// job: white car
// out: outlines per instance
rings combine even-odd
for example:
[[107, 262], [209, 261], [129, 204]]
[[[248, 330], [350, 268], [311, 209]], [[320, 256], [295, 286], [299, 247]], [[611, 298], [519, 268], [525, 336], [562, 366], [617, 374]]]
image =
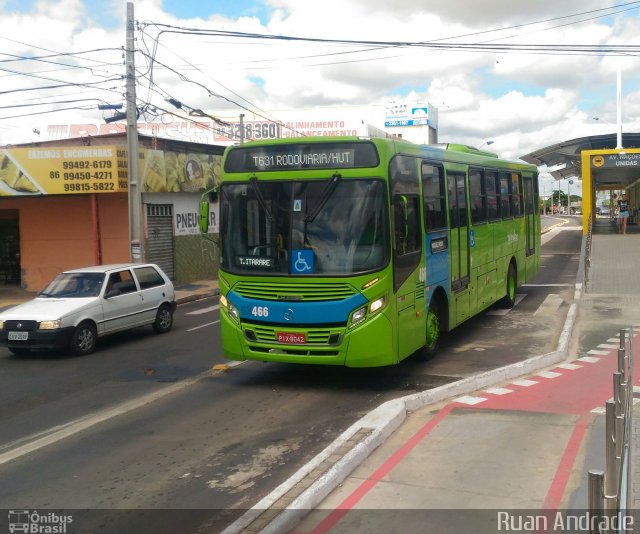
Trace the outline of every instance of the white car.
[[32, 300], [0, 313], [0, 346], [5, 346], [15, 354], [24, 354], [34, 349], [50, 349], [68, 351], [77, 355], [85, 355], [94, 351], [99, 337], [116, 332], [140, 326], [151, 325], [157, 333], [163, 333], [171, 330], [176, 303], [173, 284], [162, 270], [155, 264], [117, 264], [90, 267], [66, 271], [60, 274]]

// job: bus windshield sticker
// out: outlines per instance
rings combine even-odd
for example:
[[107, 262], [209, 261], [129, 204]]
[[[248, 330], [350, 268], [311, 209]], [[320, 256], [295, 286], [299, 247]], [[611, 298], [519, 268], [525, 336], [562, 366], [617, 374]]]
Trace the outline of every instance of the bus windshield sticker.
[[236, 262], [239, 267], [258, 268], [264, 268], [271, 269], [274, 265], [273, 258], [268, 257], [250, 256], [236, 256]]
[[291, 272], [294, 274], [314, 274], [314, 254], [313, 250], [307, 249], [292, 249], [291, 264]]
[[293, 211], [296, 212], [301, 212], [302, 210], [302, 200], [300, 199], [294, 199], [293, 206]]

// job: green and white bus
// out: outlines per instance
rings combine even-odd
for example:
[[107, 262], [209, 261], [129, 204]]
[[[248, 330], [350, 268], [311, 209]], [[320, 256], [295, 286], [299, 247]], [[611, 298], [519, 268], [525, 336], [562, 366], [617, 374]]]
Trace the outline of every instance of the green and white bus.
[[[442, 335], [499, 301], [506, 307], [514, 306], [517, 286], [531, 279], [539, 269], [540, 231], [536, 166], [499, 159], [496, 155], [463, 145], [418, 145], [392, 138], [314, 137], [251, 142], [225, 149], [218, 195], [220, 206], [220, 259], [219, 274], [222, 349], [230, 360], [252, 360], [366, 367], [393, 365], [417, 352], [429, 358], [435, 353]], [[206, 231], [208, 203], [201, 203], [201, 230]]]

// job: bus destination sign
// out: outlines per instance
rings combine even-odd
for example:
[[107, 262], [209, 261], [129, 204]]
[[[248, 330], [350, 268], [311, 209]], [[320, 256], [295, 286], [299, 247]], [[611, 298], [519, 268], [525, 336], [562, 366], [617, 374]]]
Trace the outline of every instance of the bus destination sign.
[[224, 167], [226, 172], [241, 172], [308, 169], [338, 169], [372, 167], [377, 166], [379, 161], [375, 146], [370, 143], [315, 143], [246, 147], [234, 147], [228, 152]]

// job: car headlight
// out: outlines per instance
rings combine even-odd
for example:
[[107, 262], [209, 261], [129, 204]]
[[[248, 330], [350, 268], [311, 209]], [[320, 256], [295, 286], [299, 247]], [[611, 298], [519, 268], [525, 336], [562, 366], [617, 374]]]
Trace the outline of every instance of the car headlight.
[[2, 320], [0, 320], [0, 330], [4, 329], [4, 321]]
[[239, 322], [240, 318], [238, 309], [231, 303], [229, 301], [224, 295], [220, 295], [220, 304], [226, 309], [228, 313], [235, 321]]
[[41, 321], [39, 324], [39, 329], [44, 330], [50, 330], [57, 329], [61, 327], [61, 320], [47, 320], [45, 321]]

